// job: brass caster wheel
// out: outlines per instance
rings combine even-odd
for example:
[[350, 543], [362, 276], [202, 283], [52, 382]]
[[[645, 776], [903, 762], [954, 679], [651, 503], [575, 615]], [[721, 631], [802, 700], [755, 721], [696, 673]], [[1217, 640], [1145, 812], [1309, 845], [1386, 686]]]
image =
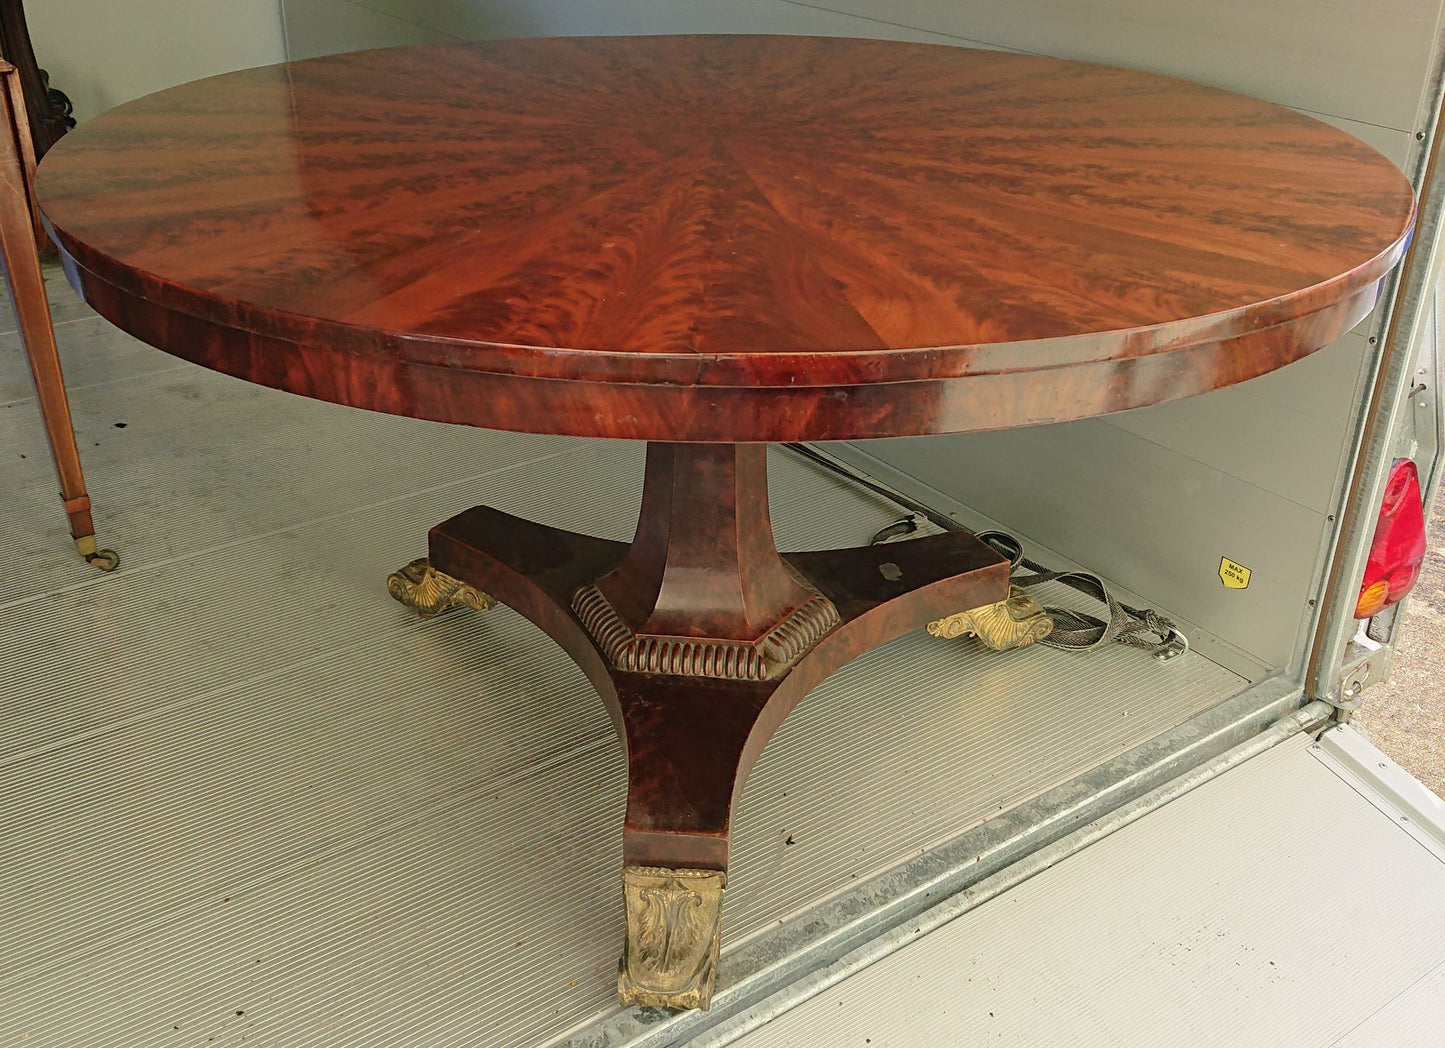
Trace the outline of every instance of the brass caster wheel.
[[101, 571], [107, 573], [112, 572], [118, 567], [120, 560], [118, 553], [111, 549], [100, 549], [96, 553], [85, 558], [89, 563]]
[[96, 538], [92, 535], [74, 538], [77, 550], [86, 561], [103, 572], [108, 573], [113, 571], [118, 567], [120, 560], [118, 553], [112, 549], [97, 549]]

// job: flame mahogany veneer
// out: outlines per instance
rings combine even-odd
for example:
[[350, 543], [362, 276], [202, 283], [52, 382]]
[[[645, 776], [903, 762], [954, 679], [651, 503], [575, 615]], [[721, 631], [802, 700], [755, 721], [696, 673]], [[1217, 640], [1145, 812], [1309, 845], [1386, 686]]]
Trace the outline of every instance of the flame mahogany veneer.
[[525, 40], [363, 52], [229, 74], [130, 102], [80, 127], [55, 146], [40, 170], [38, 194], [75, 286], [108, 319], [153, 345], [218, 370], [311, 397], [423, 418], [523, 431], [650, 440], [643, 509], [631, 547], [474, 509], [433, 529], [432, 566], [492, 593], [538, 623], [588, 672], [627, 742], [630, 782], [624, 849], [629, 864], [724, 869], [734, 796], [767, 737], [812, 686], [850, 658], [932, 617], [1005, 598], [1008, 565], [968, 536], [946, 535], [870, 549], [779, 555], [768, 522], [764, 442], [877, 437], [989, 429], [1085, 417], [1217, 389], [1270, 371], [1327, 345], [1368, 313], [1411, 232], [1415, 204], [1407, 181], [1384, 157], [1342, 132], [1284, 108], [1157, 75], [1032, 56], [876, 41], [776, 36]]
[[1405, 178], [1376, 152], [1341, 131], [1281, 107], [1161, 76], [1039, 57], [893, 42], [782, 37], [688, 37], [508, 41], [357, 53], [229, 74], [126, 103], [66, 136], [41, 170], [38, 195], [80, 287], [109, 318], [163, 349], [253, 381], [356, 406], [460, 423], [579, 435], [690, 441], [823, 440], [985, 429], [1082, 417], [1211, 390], [1270, 371], [1328, 343], [1368, 311], [1411, 226], [1414, 200]]

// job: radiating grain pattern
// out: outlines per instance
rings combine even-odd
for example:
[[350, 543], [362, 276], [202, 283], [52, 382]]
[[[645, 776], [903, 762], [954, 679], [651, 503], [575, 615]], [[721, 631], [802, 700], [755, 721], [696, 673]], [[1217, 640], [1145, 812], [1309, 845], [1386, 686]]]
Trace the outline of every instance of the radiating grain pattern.
[[708, 36], [509, 41], [365, 52], [234, 73], [122, 105], [65, 137], [41, 167], [39, 196], [82, 290], [103, 314], [159, 347], [237, 375], [311, 395], [398, 413], [517, 429], [675, 440], [821, 439], [990, 428], [1090, 415], [1195, 393], [1261, 374], [1323, 346], [1367, 312], [1412, 225], [1410, 187], [1386, 159], [1338, 130], [1278, 106], [1151, 74], [1014, 54], [867, 40]]

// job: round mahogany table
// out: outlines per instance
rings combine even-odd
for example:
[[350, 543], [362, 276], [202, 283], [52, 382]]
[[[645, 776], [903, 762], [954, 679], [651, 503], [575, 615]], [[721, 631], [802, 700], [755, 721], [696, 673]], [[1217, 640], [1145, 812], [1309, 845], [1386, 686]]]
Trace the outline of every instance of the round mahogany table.
[[630, 779], [625, 829], [623, 998], [640, 1003], [705, 1006], [712, 993], [732, 803], [767, 737], [816, 682], [858, 654], [941, 615], [1005, 601], [1009, 565], [967, 534], [949, 534], [863, 549], [779, 555], [768, 518], [765, 444], [982, 430], [1085, 417], [1212, 390], [1268, 372], [1329, 344], [1368, 313], [1411, 232], [1415, 205], [1407, 180], [1381, 155], [1342, 132], [1278, 106], [1160, 76], [1038, 57], [881, 41], [717, 36], [508, 41], [366, 52], [250, 70], [190, 84], [124, 105], [68, 134], [41, 165], [37, 191], [74, 285], [103, 316], [158, 348], [233, 375], [312, 397], [428, 419], [522, 431], [649, 440], [641, 516], [631, 545], [572, 534], [477, 506], [431, 531], [429, 557], [392, 577], [392, 592], [423, 611], [500, 599], [540, 625], [584, 668], [613, 713], [626, 744]]

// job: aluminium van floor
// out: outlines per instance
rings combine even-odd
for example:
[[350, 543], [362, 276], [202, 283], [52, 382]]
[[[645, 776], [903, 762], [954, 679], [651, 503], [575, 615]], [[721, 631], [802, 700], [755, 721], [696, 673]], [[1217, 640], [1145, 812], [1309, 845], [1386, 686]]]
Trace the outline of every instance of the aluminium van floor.
[[[1433, 1048], [1445, 1043], [1445, 841], [1440, 836], [1445, 805], [1412, 782], [1429, 816], [1424, 820], [1363, 784], [1338, 756], [1362, 755], [1371, 749], [1348, 727], [1333, 729], [1317, 742], [1303, 735], [1276, 746], [834, 985], [733, 1043], [740, 1048], [787, 1048], [855, 1044], [892, 1048], [958, 1048], [979, 1045], [1021, 1046], [1219, 1048]], [[1404, 777], [1376, 750], [1371, 757], [1392, 776]], [[1432, 828], [1407, 833], [1409, 822]]]
[[[189, 365], [135, 342], [92, 314], [51, 274], [59, 333], [100, 544], [120, 550], [121, 569], [101, 576], [73, 554], [17, 336], [0, 334], [0, 1045], [532, 1046], [556, 1040], [612, 1013], [622, 926], [618, 872], [626, 769], [606, 713], [580, 672], [545, 636], [506, 607], [421, 622], [385, 595], [384, 575], [424, 551], [428, 526], [477, 502], [611, 537], [629, 537], [640, 500], [640, 444], [524, 436], [372, 414], [263, 389]], [[1195, 653], [1166, 666], [1123, 646], [1081, 657], [1037, 647], [1005, 656], [914, 632], [856, 661], [816, 690], [780, 730], [752, 775], [737, 815], [724, 932], [724, 979], [730, 948], [806, 913], [808, 907], [1092, 768], [1234, 694], [1247, 682]], [[773, 521], [783, 548], [859, 544], [899, 514], [893, 505], [781, 452], [772, 456]]]

